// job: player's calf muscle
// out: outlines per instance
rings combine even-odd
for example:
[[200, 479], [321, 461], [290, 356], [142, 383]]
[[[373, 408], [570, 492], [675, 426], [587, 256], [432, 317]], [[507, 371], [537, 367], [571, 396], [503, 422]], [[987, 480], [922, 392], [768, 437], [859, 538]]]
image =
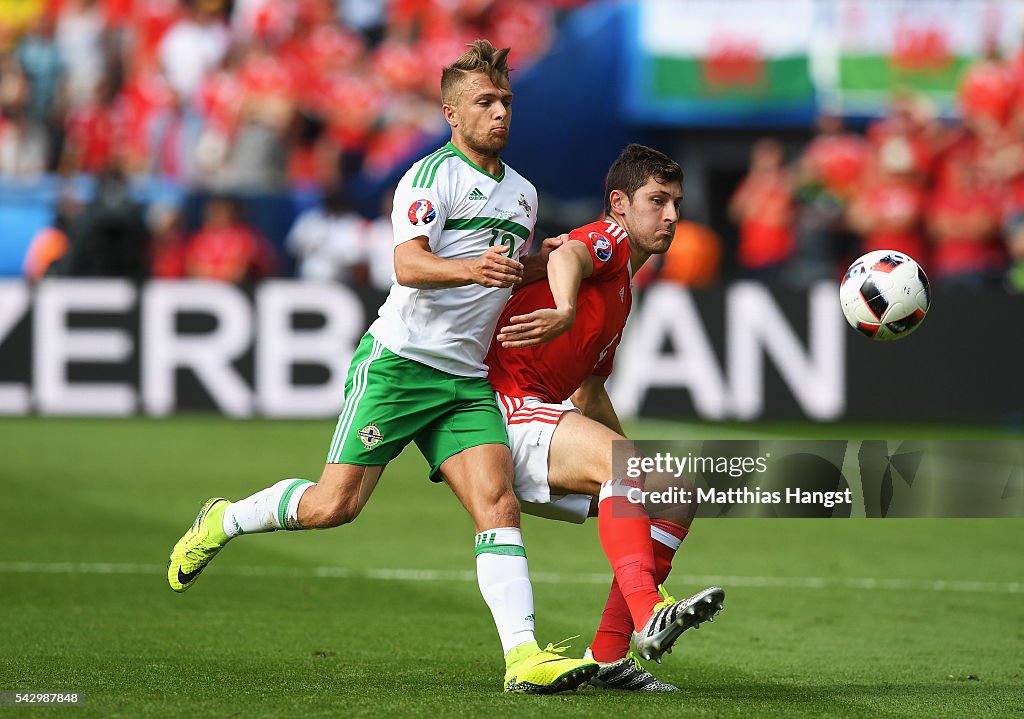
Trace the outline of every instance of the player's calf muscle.
[[[299, 522], [303, 528], [325, 528], [334, 527], [349, 523], [355, 519], [361, 509], [355, 497], [322, 497], [314, 493], [315, 487], [309, 490], [300, 502], [298, 513]], [[321, 491], [320, 495], [326, 494]]]
[[353, 521], [358, 515], [368, 499], [381, 472], [381, 468], [349, 465], [328, 465], [318, 483], [313, 486], [303, 495], [298, 508], [298, 517], [300, 525], [304, 528], [325, 528], [339, 526]]

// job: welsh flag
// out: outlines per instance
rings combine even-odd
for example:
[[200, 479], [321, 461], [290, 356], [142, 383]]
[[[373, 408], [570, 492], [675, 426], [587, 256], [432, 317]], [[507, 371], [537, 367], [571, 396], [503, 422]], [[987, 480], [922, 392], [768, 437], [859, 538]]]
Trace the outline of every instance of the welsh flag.
[[872, 113], [882, 111], [893, 88], [910, 88], [926, 94], [946, 111], [952, 110], [958, 84], [966, 68], [984, 54], [986, 44], [995, 43], [1008, 52], [1015, 44], [1019, 26], [1018, 10], [1006, 0], [837, 0], [833, 27], [839, 52], [836, 91], [843, 110], [849, 113]]
[[646, 0], [638, 4], [636, 55], [633, 59], [628, 109], [635, 118], [643, 120], [741, 122], [753, 116], [801, 122], [813, 115], [815, 92], [810, 59], [815, 13], [814, 0]]

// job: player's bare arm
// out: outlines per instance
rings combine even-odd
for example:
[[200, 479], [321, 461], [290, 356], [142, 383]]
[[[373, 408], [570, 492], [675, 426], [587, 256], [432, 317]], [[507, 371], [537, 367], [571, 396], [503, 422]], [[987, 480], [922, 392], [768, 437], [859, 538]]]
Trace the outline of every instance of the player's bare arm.
[[569, 330], [575, 321], [577, 297], [581, 281], [593, 274], [594, 264], [589, 252], [584, 244], [578, 241], [570, 241], [550, 253], [547, 265], [547, 272], [555, 307], [538, 309], [528, 314], [510, 317], [510, 324], [502, 328], [496, 337], [506, 349], [528, 347], [549, 342]]
[[622, 426], [605, 387], [607, 377], [598, 375], [591, 375], [571, 397], [573, 404], [587, 417], [605, 426], [620, 435], [625, 436]]
[[473, 259], [448, 259], [439, 257], [430, 250], [428, 240], [425, 236], [402, 243], [395, 248], [395, 269], [397, 282], [402, 285], [418, 289], [437, 289], [463, 286], [473, 284], [494, 288], [505, 288], [513, 286], [523, 275], [523, 264], [506, 256], [509, 246], [503, 245], [490, 247], [483, 255]]

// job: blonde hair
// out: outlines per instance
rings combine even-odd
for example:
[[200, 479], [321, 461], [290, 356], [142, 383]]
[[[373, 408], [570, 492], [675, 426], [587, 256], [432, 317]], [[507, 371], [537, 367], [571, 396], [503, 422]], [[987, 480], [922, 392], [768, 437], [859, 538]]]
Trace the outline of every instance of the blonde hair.
[[478, 39], [468, 46], [469, 50], [448, 66], [442, 69], [441, 82], [442, 103], [453, 106], [458, 100], [466, 75], [473, 73], [486, 74], [495, 86], [501, 89], [509, 89], [509, 70], [507, 64], [507, 58], [510, 48], [496, 49], [487, 39]]

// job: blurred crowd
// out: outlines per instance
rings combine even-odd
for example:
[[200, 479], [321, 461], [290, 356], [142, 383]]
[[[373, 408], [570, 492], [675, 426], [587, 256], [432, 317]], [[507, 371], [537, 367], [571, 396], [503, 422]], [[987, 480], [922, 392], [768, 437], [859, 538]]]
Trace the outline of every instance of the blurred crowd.
[[[371, 270], [381, 252], [370, 246], [377, 223], [358, 219], [344, 197], [345, 180], [355, 175], [384, 178], [441, 129], [439, 71], [479, 36], [514, 48], [513, 69], [520, 72], [548, 48], [557, 15], [586, 0], [21, 0], [15, 12], [0, 15], [0, 182], [29, 185], [47, 173], [67, 178], [83, 173], [99, 179], [96, 198], [86, 203], [70, 191], [61, 195], [55, 223], [34, 238], [24, 268], [31, 278], [47, 272], [246, 280], [280, 271], [283, 259], [247, 222], [240, 196], [307, 189], [326, 198], [321, 206], [300, 216], [286, 243], [301, 274], [381, 280], [388, 268]], [[185, 223], [181, 206], [156, 203], [145, 209], [131, 202], [125, 186], [152, 177], [210, 198], [196, 222]], [[358, 220], [360, 249], [338, 248], [335, 229], [351, 229]]]
[[153, 174], [190, 186], [224, 191], [277, 189], [308, 184], [328, 186], [338, 181], [338, 172], [361, 170], [383, 175], [443, 126], [438, 107], [440, 69], [479, 36], [515, 48], [514, 69], [521, 70], [548, 47], [556, 11], [580, 0], [125, 0], [37, 0], [36, 10], [20, 23], [0, 22], [0, 176], [32, 178], [48, 171], [94, 173], [114, 168], [130, 176]]
[[841, 119], [831, 116], [820, 117], [816, 134], [793, 162], [786, 164], [781, 143], [767, 138], [754, 144], [749, 171], [731, 198], [729, 213], [739, 230], [737, 263], [747, 277], [782, 281], [800, 286], [819, 279], [838, 277], [853, 258], [874, 249], [894, 249], [910, 255], [925, 267], [931, 279], [948, 287], [979, 288], [1003, 285], [1014, 291], [1024, 291], [1024, 54], [1005, 61], [994, 52], [967, 70], [958, 89], [962, 120], [952, 124], [938, 121], [931, 103], [910, 93], [895, 94], [887, 116], [868, 125], [864, 135], [845, 131]]
[[[584, 0], [2, 0], [19, 12], [0, 12], [0, 183], [30, 185], [44, 175], [97, 177], [94, 198], [61, 192], [54, 222], [34, 237], [25, 260], [26, 277], [50, 274], [185, 277], [241, 282], [284, 273], [386, 289], [392, 272], [388, 192], [376, 220], [355, 212], [345, 182], [358, 173], [383, 183], [444, 126], [439, 109], [439, 71], [478, 36], [514, 48], [513, 67], [521, 72], [549, 48], [560, 16]], [[838, 277], [851, 259], [871, 249], [899, 249], [920, 261], [934, 281], [967, 287], [1005, 285], [1024, 292], [1024, 55], [1002, 60], [994, 51], [966, 71], [960, 90], [961, 121], [941, 122], [929, 101], [909, 93], [895, 95], [888, 115], [855, 134], [836, 116], [821, 116], [813, 139], [788, 163], [781, 143], [769, 138], [754, 144], [749, 171], [727, 208], [739, 231], [735, 260], [740, 275], [799, 286]], [[659, 278], [701, 288], [719, 281], [728, 244], [706, 225], [681, 221], [670, 253], [651, 262], [638, 282]], [[252, 221], [253, 199], [306, 189], [323, 201], [299, 214], [290, 230], [267, 240]], [[128, 189], [142, 178], [157, 178], [204, 200], [189, 213], [180, 200], [137, 205]]]

